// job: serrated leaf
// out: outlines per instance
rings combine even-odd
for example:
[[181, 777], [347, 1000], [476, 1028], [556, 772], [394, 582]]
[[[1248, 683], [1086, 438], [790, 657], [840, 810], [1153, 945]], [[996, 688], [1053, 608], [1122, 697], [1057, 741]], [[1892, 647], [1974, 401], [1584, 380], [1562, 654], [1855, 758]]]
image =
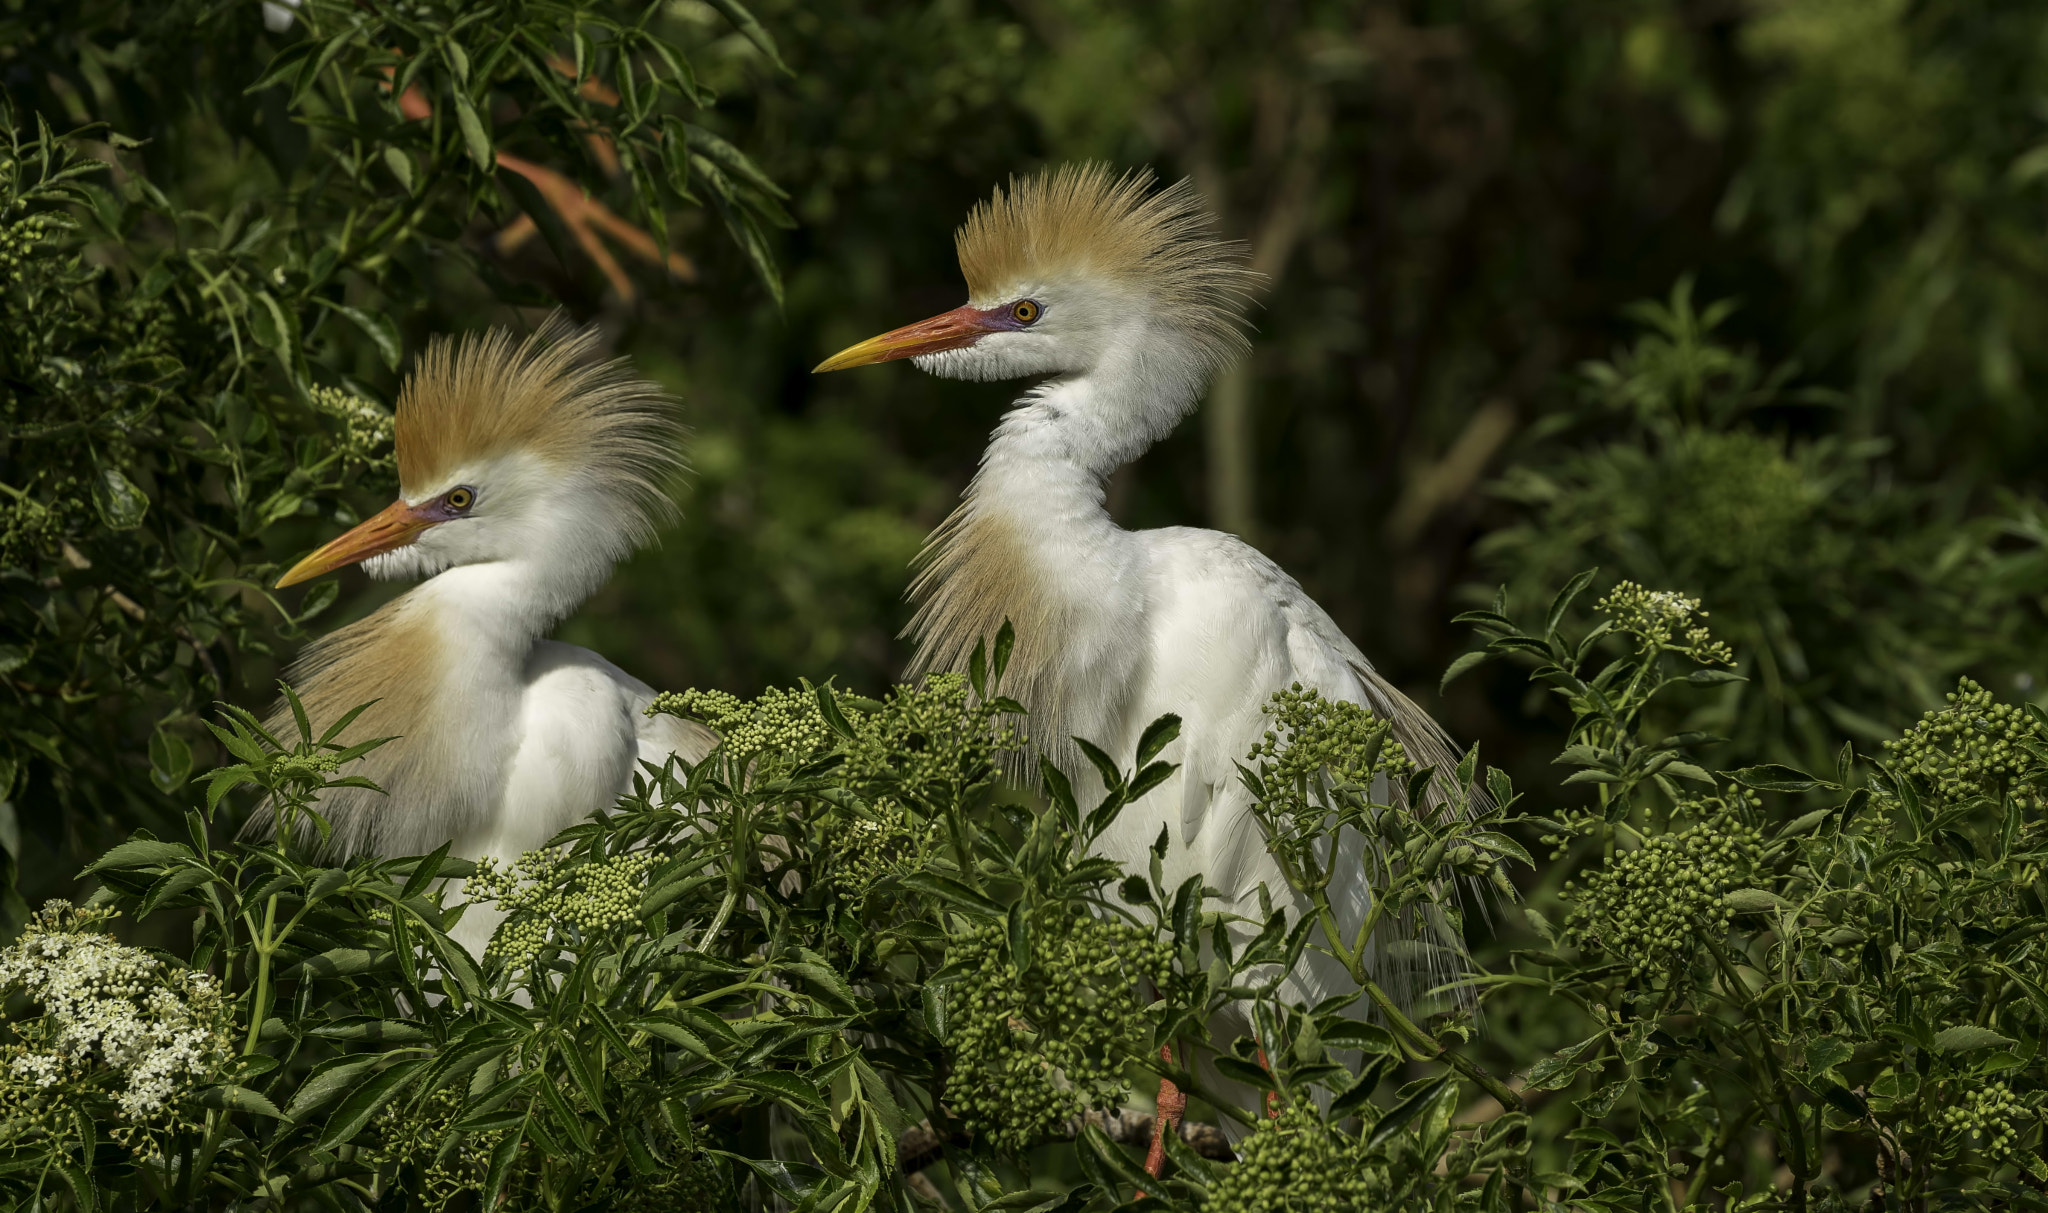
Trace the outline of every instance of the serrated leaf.
[[138, 839], [119, 844], [104, 853], [100, 858], [83, 870], [82, 874], [111, 869], [125, 869], [157, 865], [195, 857], [190, 848], [183, 844], [156, 840]]
[[2018, 1042], [1989, 1029], [1973, 1025], [1959, 1025], [1944, 1029], [1935, 1035], [1934, 1046], [1937, 1050], [1948, 1052], [1962, 1052], [1985, 1048], [2009, 1048]]

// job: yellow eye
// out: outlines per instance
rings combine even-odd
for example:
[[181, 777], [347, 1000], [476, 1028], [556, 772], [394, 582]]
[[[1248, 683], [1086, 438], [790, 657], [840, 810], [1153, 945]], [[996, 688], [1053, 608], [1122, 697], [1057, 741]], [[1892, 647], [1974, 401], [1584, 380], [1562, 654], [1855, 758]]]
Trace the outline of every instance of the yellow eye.
[[456, 510], [467, 510], [474, 504], [475, 496], [474, 491], [467, 487], [458, 487], [451, 490], [445, 495], [444, 500], [449, 507]]
[[1013, 305], [1011, 310], [1014, 319], [1023, 324], [1030, 324], [1036, 321], [1041, 314], [1041, 308], [1036, 302], [1029, 300], [1022, 300]]

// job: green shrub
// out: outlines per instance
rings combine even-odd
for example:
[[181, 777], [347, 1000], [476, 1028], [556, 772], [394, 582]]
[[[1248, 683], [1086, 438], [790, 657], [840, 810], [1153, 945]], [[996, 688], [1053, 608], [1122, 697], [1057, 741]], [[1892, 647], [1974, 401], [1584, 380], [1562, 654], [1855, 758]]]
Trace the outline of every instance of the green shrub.
[[[1123, 763], [1101, 756], [1107, 797], [1083, 807], [1049, 764], [1032, 803], [1014, 801], [998, 779], [1021, 709], [999, 695], [1008, 632], [974, 670], [873, 701], [809, 685], [754, 700], [691, 691], [656, 704], [719, 725], [728, 739], [698, 766], [646, 767], [631, 797], [507, 868], [436, 854], [331, 865], [315, 857], [318, 791], [346, 779], [348, 720], [272, 738], [241, 712], [215, 731], [238, 762], [213, 773], [179, 840], [137, 834], [92, 865], [100, 887], [81, 908], [51, 905], [1, 958], [8, 1040], [0, 1081], [0, 1185], [21, 1208], [612, 1208], [923, 1207], [1096, 1210], [1127, 1206], [1188, 1210], [1794, 1208], [2038, 1207], [2044, 1185], [2041, 946], [2048, 718], [1964, 687], [1877, 756], [1844, 751], [1824, 776], [1771, 764], [1713, 773], [1694, 754], [1710, 738], [1644, 732], [1659, 699], [1715, 693], [1733, 659], [1683, 595], [1622, 585], [1578, 623], [1586, 573], [1527, 631], [1502, 607], [1472, 614], [1490, 659], [1522, 662], [1573, 711], [1565, 787], [1595, 794], [1585, 809], [1532, 817], [1500, 771], [1413, 772], [1370, 715], [1299, 692], [1276, 695], [1274, 733], [1244, 760], [1261, 821], [1304, 892], [1322, 897], [1339, 822], [1378, 840], [1379, 916], [1448, 911], [1452, 886], [1526, 864], [1562, 893], [1498, 910], [1509, 937], [1527, 920], [1531, 945], [1455, 979], [1471, 997], [1397, 1005], [1330, 914], [1246, 920], [1208, 910], [1198, 878], [1176, 888], [1087, 855], [1089, 842], [1172, 770], [1157, 757], [1179, 726], [1164, 717]], [[1240, 1135], [1234, 1163], [1203, 1157], [1174, 1133], [1158, 1180], [1097, 1120], [1165, 1076]], [[1361, 997], [1289, 1006], [1277, 976], [1313, 947], [1363, 976]], [[1473, 820], [1413, 814], [1390, 803], [1392, 782], [1488, 786], [1494, 803]], [[148, 953], [105, 935], [112, 917], [190, 921], [190, 947]], [[298, 843], [222, 842], [253, 798], [274, 801]], [[504, 917], [481, 959], [448, 938], [474, 904]], [[1515, 1021], [1571, 1030], [1558, 1046], [1513, 1052]], [[913, 1180], [901, 1169], [906, 1134], [939, 1153]], [[1535, 831], [1556, 853], [1539, 862], [1515, 838]]]

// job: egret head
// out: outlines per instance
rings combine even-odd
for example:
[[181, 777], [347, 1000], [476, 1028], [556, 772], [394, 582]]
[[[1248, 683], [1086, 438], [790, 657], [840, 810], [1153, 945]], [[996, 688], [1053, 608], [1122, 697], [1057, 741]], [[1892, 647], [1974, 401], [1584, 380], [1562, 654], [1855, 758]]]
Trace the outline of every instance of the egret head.
[[295, 565], [277, 582], [281, 588], [359, 561], [375, 578], [429, 577], [452, 567], [514, 561], [540, 565], [566, 593], [589, 593], [617, 561], [645, 541], [673, 506], [662, 486], [679, 462], [679, 433], [670, 399], [654, 385], [631, 378], [624, 362], [589, 363], [597, 334], [551, 321], [520, 343], [504, 330], [433, 342], [400, 392], [394, 424], [401, 499]]
[[855, 345], [816, 367], [822, 372], [907, 357], [928, 373], [968, 380], [1088, 374], [1113, 361], [1129, 366], [1161, 386], [1184, 384], [1190, 400], [1213, 374], [1245, 351], [1244, 312], [1258, 276], [1246, 266], [1244, 246], [1217, 238], [1214, 221], [1186, 179], [1154, 193], [1149, 171], [1116, 175], [1104, 164], [1068, 165], [1013, 182], [974, 209], [955, 236], [970, 301], [960, 308]]

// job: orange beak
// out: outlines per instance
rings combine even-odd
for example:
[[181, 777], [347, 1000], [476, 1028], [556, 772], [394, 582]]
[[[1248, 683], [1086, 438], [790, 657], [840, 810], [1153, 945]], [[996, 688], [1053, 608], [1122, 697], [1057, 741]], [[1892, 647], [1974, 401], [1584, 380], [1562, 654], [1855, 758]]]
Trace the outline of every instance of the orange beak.
[[991, 332], [1005, 331], [1009, 326], [994, 322], [994, 316], [1002, 314], [999, 308], [993, 313], [969, 306], [963, 306], [938, 316], [882, 334], [840, 351], [814, 368], [814, 374], [967, 347]]
[[421, 532], [443, 520], [425, 508], [413, 506], [401, 500], [353, 528], [297, 563], [279, 579], [275, 588], [281, 589], [412, 543]]

